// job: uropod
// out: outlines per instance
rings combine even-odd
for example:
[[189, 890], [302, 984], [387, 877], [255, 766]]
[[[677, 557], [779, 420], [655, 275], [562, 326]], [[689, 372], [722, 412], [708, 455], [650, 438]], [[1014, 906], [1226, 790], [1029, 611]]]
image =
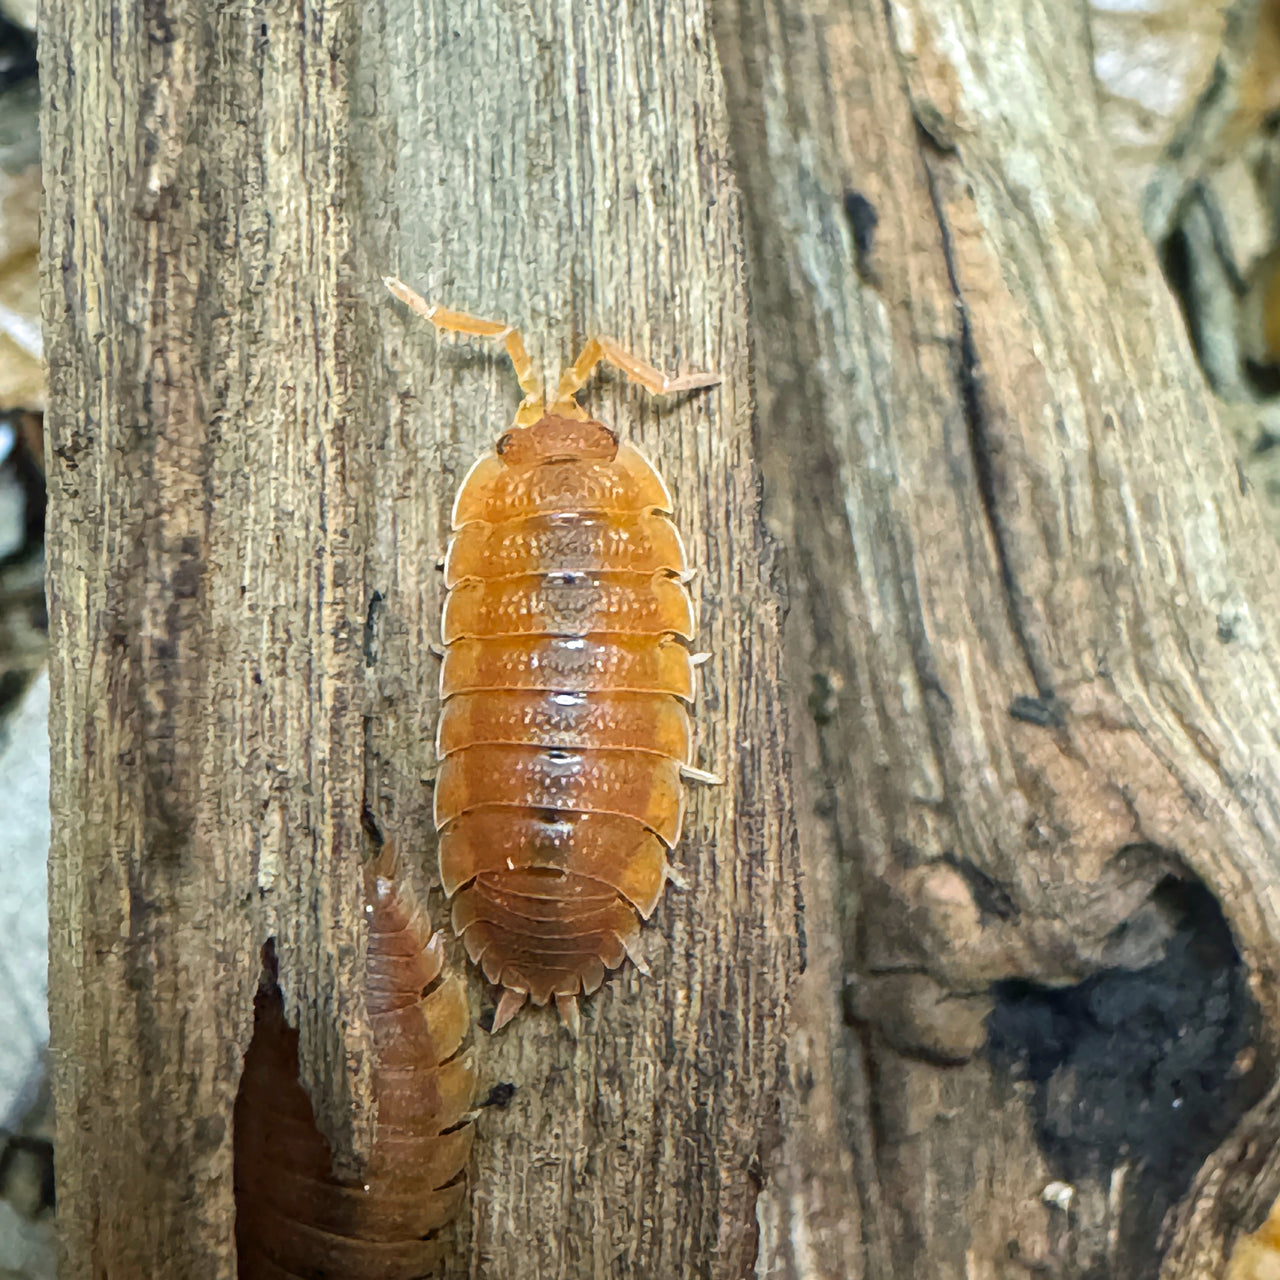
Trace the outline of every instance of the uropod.
[[441, 761], [434, 800], [442, 885], [452, 904], [452, 926], [488, 979], [504, 988], [492, 1026], [496, 1032], [530, 999], [539, 1006], [553, 1000], [568, 1028], [578, 1031], [577, 996], [591, 993], [628, 955], [646, 972], [634, 941], [672, 875], [667, 856], [680, 837], [686, 780], [719, 781], [693, 765], [692, 703], [699, 654], [694, 654], [690, 573], [667, 486], [649, 460], [577, 404], [576, 395], [602, 360], [657, 395], [714, 387], [719, 375], [700, 373], [670, 379], [607, 339], [592, 339], [562, 376], [549, 406], [520, 334], [511, 326], [432, 306], [397, 279], [387, 278], [390, 292], [442, 330], [503, 340], [524, 394], [514, 424], [470, 469], [455, 497], [446, 559], [437, 750]]

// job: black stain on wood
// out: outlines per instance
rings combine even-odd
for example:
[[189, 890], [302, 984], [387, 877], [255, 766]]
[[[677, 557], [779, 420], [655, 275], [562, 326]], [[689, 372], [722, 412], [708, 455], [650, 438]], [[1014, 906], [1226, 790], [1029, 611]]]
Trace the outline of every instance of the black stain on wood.
[[1014, 719], [1041, 727], [1061, 728], [1065, 725], [1065, 712], [1061, 703], [1052, 696], [1033, 696], [1021, 695], [1014, 698], [1009, 707], [1009, 715]]
[[493, 1086], [483, 1101], [478, 1104], [482, 1108], [495, 1108], [499, 1110], [505, 1110], [510, 1104], [517, 1090], [517, 1086], [510, 1082], [501, 1082]]
[[843, 207], [850, 224], [854, 242], [856, 267], [860, 276], [869, 283], [874, 283], [872, 261], [875, 235], [879, 220], [877, 211], [871, 201], [856, 190], [847, 190], [843, 197]]
[[964, 879], [981, 917], [994, 917], [1003, 921], [1017, 919], [1021, 913], [1013, 898], [998, 882], [969, 859], [947, 851], [940, 860], [956, 870]]
[[385, 609], [385, 598], [381, 592], [374, 590], [370, 595], [364, 627], [362, 648], [366, 667], [373, 667], [378, 659], [378, 633], [380, 618]]
[[988, 1020], [988, 1051], [997, 1076], [1031, 1082], [1037, 1139], [1056, 1177], [1074, 1185], [1090, 1183], [1104, 1194], [1116, 1169], [1128, 1166], [1118, 1237], [1127, 1244], [1121, 1273], [1135, 1280], [1153, 1280], [1159, 1270], [1158, 1233], [1166, 1211], [1181, 1199], [1199, 1167], [1261, 1095], [1267, 1070], [1243, 1068], [1259, 1013], [1247, 987], [1245, 970], [1218, 904], [1202, 884], [1169, 878], [1155, 891], [1180, 922], [1161, 960], [1140, 970], [1107, 970], [1069, 988], [1050, 988], [1021, 980], [996, 984], [996, 1005]]

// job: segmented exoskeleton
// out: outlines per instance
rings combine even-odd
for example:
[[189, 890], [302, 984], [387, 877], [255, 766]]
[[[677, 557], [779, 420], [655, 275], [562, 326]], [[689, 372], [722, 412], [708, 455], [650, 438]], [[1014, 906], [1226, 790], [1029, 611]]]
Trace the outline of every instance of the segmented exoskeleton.
[[567, 1024], [577, 1030], [577, 994], [591, 992], [633, 949], [641, 918], [652, 914], [670, 872], [666, 854], [678, 841], [684, 806], [682, 779], [716, 780], [694, 767], [689, 704], [694, 695], [693, 610], [686, 584], [690, 575], [666, 484], [642, 454], [584, 411], [574, 398], [599, 361], [607, 359], [650, 390], [663, 394], [713, 386], [720, 378], [702, 373], [670, 380], [605, 339], [593, 340], [562, 378], [549, 408], [519, 334], [507, 326], [430, 306], [398, 280], [386, 281], [392, 292], [442, 329], [503, 339], [525, 394], [514, 425], [472, 468], [456, 495], [445, 573], [438, 749], [442, 762], [434, 793], [442, 883], [453, 902], [452, 925], [489, 979], [505, 988], [493, 1022], [496, 1031], [530, 998], [538, 1005], [554, 999]]
[[472, 1146], [473, 1124], [463, 1122], [476, 1093], [472, 1053], [459, 1053], [471, 1016], [459, 977], [441, 974], [444, 945], [397, 882], [394, 856], [387, 846], [368, 871], [368, 936], [365, 1000], [374, 1040], [373, 1087], [377, 1110], [373, 1150], [360, 1185], [339, 1182], [332, 1176], [330, 1147], [317, 1128], [309, 1098], [298, 1081], [298, 1033], [286, 1023], [279, 989], [270, 973], [255, 998], [255, 1027], [235, 1106], [235, 1180], [239, 1280], [309, 1280], [322, 1276], [354, 1280], [415, 1280], [435, 1265], [444, 1250], [436, 1232], [458, 1213], [466, 1192], [464, 1171]]

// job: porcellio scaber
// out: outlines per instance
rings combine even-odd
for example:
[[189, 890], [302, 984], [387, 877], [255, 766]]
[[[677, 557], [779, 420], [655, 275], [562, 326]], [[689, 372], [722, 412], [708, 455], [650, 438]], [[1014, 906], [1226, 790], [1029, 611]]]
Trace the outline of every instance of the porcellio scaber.
[[666, 856], [680, 838], [685, 780], [718, 781], [695, 767], [690, 705], [695, 691], [694, 617], [687, 583], [691, 577], [669, 490], [650, 461], [578, 405], [575, 396], [602, 360], [658, 395], [702, 389], [720, 382], [712, 373], [668, 378], [606, 339], [592, 339], [562, 377], [549, 406], [519, 333], [508, 325], [434, 307], [396, 279], [386, 280], [391, 292], [440, 329], [503, 340], [525, 396], [512, 427], [474, 464], [455, 495], [446, 560], [435, 803], [442, 885], [452, 904], [452, 925], [487, 978], [504, 989], [492, 1025], [497, 1031], [526, 1003], [554, 1003], [576, 1034], [578, 994], [589, 994], [629, 955], [644, 969], [634, 942], [672, 874]]
[[414, 1280], [436, 1266], [446, 1249], [437, 1232], [462, 1208], [474, 1126], [467, 1118], [477, 1086], [472, 1052], [460, 1049], [471, 1019], [466, 994], [456, 974], [443, 974], [443, 937], [432, 932], [398, 877], [394, 854], [388, 844], [368, 869], [366, 894], [369, 937], [366, 964], [366, 1007], [373, 1035], [373, 1090], [378, 1110], [373, 1149], [361, 1184], [344, 1183], [333, 1177], [330, 1148], [317, 1127], [309, 1098], [298, 1079], [298, 1034], [285, 1020], [280, 990], [270, 974], [255, 998], [255, 1026], [235, 1106], [235, 1183], [239, 1280], [283, 1280], [329, 1276], [358, 1280]]

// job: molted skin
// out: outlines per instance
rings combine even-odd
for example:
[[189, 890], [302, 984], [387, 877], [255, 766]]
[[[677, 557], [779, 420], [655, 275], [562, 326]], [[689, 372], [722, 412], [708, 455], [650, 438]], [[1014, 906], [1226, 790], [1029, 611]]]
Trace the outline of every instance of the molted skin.
[[652, 913], [668, 876], [667, 852], [678, 841], [684, 805], [681, 766], [691, 762], [692, 728], [686, 703], [693, 697], [692, 604], [684, 583], [687, 567], [681, 537], [669, 518], [671, 494], [651, 464], [604, 425], [551, 413], [505, 434], [494, 452], [478, 460], [456, 495], [447, 561], [438, 750], [443, 760], [434, 795], [443, 885], [453, 904], [453, 926], [488, 979], [539, 1004], [592, 992], [625, 957], [642, 919]]
[[298, 1033], [285, 1021], [279, 987], [265, 982], [255, 1000], [255, 1027], [235, 1107], [235, 1179], [239, 1280], [310, 1280], [321, 1275], [353, 1280], [415, 1280], [435, 1267], [445, 1252], [437, 1230], [457, 1216], [464, 1200], [473, 1124], [459, 1124], [473, 1103], [476, 1084], [472, 1052], [459, 1052], [471, 1017], [461, 981], [453, 974], [442, 976], [443, 940], [396, 888], [394, 858], [388, 847], [374, 864], [368, 878], [369, 938], [366, 962], [366, 1004], [374, 1039], [373, 1085], [378, 1108], [374, 1147], [361, 1185], [342, 1184], [332, 1177], [330, 1148], [316, 1127], [310, 1100], [298, 1081]]

